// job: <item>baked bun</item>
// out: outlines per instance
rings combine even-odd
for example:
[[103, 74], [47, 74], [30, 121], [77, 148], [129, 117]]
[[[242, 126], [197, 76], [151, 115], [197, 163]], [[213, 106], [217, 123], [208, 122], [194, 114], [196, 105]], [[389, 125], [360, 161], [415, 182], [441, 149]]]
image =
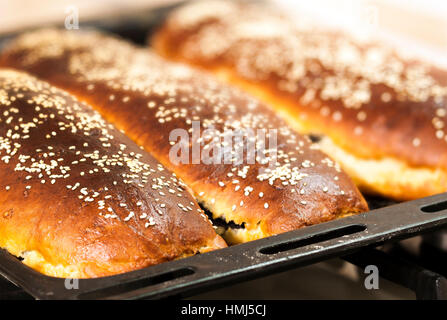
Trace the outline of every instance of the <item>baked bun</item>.
[[21, 258], [25, 264], [47, 275], [59, 277], [82, 278], [106, 276], [131, 271], [166, 261], [227, 246], [222, 238], [216, 234], [210, 222], [180, 180], [153, 158], [102, 118], [98, 113], [69, 94], [27, 74], [0, 68], [0, 247]]
[[[170, 63], [146, 48], [139, 48], [119, 39], [96, 32], [44, 30], [21, 35], [7, 47], [0, 59], [0, 64], [27, 71], [60, 87], [92, 105], [99, 112], [181, 178], [193, 191], [199, 202], [212, 213], [213, 217], [223, 219], [232, 225], [223, 235], [229, 243], [237, 243], [252, 240], [357, 213], [367, 210], [366, 202], [348, 176], [340, 170], [337, 164], [313, 146], [308, 139], [295, 133], [287, 124], [261, 103], [235, 88], [221, 84], [210, 76], [180, 64]], [[276, 131], [276, 146], [271, 149], [261, 149], [256, 142], [256, 162], [251, 164], [246, 156], [238, 160], [233, 149], [221, 148], [223, 135], [243, 129], [261, 129]], [[194, 149], [188, 156], [187, 161], [173, 161], [170, 153], [175, 142], [169, 136], [177, 130], [187, 133], [190, 140], [186, 146], [197, 145], [200, 151], [200, 159], [192, 160]], [[205, 162], [204, 155], [215, 155], [221, 151], [226, 161]], [[205, 130], [214, 128], [216, 136], [207, 135]], [[194, 121], [198, 122], [200, 132], [193, 130]], [[236, 145], [244, 150], [246, 144]]]
[[265, 102], [284, 117], [299, 133], [309, 133], [322, 136], [321, 146], [324, 151], [336, 160], [364, 190], [401, 200], [418, 198], [447, 191], [447, 152], [446, 115], [447, 73], [426, 63], [405, 58], [391, 49], [381, 44], [362, 43], [343, 34], [315, 29], [304, 23], [293, 23], [280, 13], [269, 7], [229, 1], [208, 1], [188, 4], [174, 11], [151, 41], [158, 53], [170, 59], [186, 62], [212, 72], [224, 81], [238, 86]]

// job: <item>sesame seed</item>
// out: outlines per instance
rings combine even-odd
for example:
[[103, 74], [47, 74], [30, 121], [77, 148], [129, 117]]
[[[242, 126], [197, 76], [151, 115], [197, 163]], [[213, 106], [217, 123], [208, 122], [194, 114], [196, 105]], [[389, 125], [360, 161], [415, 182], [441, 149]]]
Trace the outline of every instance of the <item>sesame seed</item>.
[[422, 141], [418, 138], [414, 138], [412, 142], [413, 146], [416, 147], [420, 146], [421, 142]]

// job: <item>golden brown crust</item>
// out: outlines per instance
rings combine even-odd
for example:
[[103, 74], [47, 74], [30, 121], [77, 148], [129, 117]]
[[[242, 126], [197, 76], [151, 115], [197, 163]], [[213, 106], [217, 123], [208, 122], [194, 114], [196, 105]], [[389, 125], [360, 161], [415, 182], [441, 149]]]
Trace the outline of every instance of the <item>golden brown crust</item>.
[[[229, 2], [218, 1], [189, 4], [175, 11], [153, 39], [153, 45], [159, 53], [172, 59], [190, 63], [213, 72], [226, 81], [237, 85], [266, 102], [285, 115], [290, 124], [301, 131], [327, 135], [338, 146], [355, 157], [366, 160], [378, 160], [391, 157], [414, 169], [423, 168], [447, 172], [447, 134], [445, 127], [447, 120], [446, 100], [447, 90], [447, 73], [425, 63], [403, 58], [387, 47], [376, 44], [362, 44], [349, 38], [345, 35], [294, 25], [274, 9]], [[393, 196], [399, 198], [409, 198], [402, 181], [402, 193]], [[367, 186], [387, 196], [386, 190], [373, 185]], [[418, 188], [420, 197], [425, 194], [426, 186], [422, 183]], [[442, 192], [447, 190], [445, 184], [435, 191]], [[217, 4], [219, 9], [209, 10]], [[355, 178], [366, 181], [361, 175]]]
[[209, 221], [185, 188], [184, 184], [158, 162], [102, 118], [88, 106], [83, 104], [67, 93], [29, 75], [6, 69], [0, 69], [0, 247], [5, 248], [13, 254], [24, 258], [24, 262], [39, 271], [51, 276], [88, 278], [123, 273], [195, 253], [224, 247], [225, 243], [215, 232]]
[[[162, 163], [184, 180], [191, 188], [197, 197], [214, 215], [245, 226], [245, 231], [259, 229], [258, 238], [337, 218], [347, 213], [356, 213], [368, 210], [365, 201], [349, 178], [338, 167], [334, 162], [319, 151], [305, 138], [294, 133], [284, 122], [265, 106], [234, 88], [220, 84], [211, 77], [182, 65], [169, 63], [144, 48], [137, 48], [123, 41], [93, 32], [82, 33], [45, 30], [21, 36], [9, 46], [2, 56], [0, 64], [23, 69], [67, 90], [89, 103], [119, 128], [125, 130], [126, 134], [149, 151]], [[199, 120], [202, 131], [212, 126], [221, 133], [243, 128], [258, 129], [278, 129], [278, 162], [274, 170], [268, 171], [268, 165], [258, 162], [249, 165], [246, 161], [241, 164], [175, 164], [169, 160], [169, 133], [175, 129], [190, 130], [193, 120]], [[203, 154], [211, 144], [203, 142], [200, 147]], [[239, 237], [236, 242], [244, 241], [244, 237]]]

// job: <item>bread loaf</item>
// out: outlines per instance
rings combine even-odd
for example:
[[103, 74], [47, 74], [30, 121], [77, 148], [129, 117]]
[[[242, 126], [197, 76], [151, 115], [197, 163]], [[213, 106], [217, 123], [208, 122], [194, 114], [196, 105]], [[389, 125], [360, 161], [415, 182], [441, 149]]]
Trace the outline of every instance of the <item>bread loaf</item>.
[[[8, 45], [0, 58], [0, 65], [24, 70], [68, 91], [80, 99], [88, 102], [106, 118], [148, 151], [169, 169], [176, 173], [193, 191], [199, 202], [212, 213], [214, 218], [220, 218], [231, 224], [224, 236], [229, 243], [237, 243], [252, 240], [357, 213], [367, 210], [366, 202], [347, 175], [331, 159], [321, 152], [305, 137], [296, 134], [284, 121], [262, 104], [235, 88], [221, 84], [210, 76], [183, 65], [168, 62], [146, 48], [140, 48], [119, 39], [96, 32], [42, 30], [22, 35]], [[246, 161], [237, 162], [233, 149], [222, 148], [222, 152], [228, 161], [207, 163], [201, 158], [197, 161], [192, 160], [189, 154], [187, 163], [173, 161], [170, 154], [176, 141], [170, 140], [170, 135], [177, 130], [188, 133], [190, 140], [187, 145], [197, 144], [202, 155], [225, 145], [221, 140], [225, 134], [242, 129], [271, 130], [272, 135], [277, 132], [275, 150], [264, 149], [253, 164]], [[211, 139], [204, 131], [212, 128], [219, 133]], [[193, 130], [194, 121], [198, 122], [200, 133]]]
[[85, 278], [104, 276], [131, 271], [162, 262], [227, 246], [222, 238], [216, 234], [210, 222], [179, 179], [89, 107], [67, 93], [29, 75], [8, 69], [0, 69], [0, 247], [21, 258], [25, 264], [47, 275], [60, 277]]
[[336, 160], [364, 190], [400, 200], [413, 199], [447, 191], [447, 150], [446, 117], [447, 73], [425, 62], [406, 58], [386, 45], [375, 43], [362, 43], [343, 34], [315, 28], [298, 20], [293, 22], [274, 8], [231, 1], [204, 1], [186, 5], [173, 12], [152, 40], [153, 45], [158, 53], [170, 59], [189, 63], [212, 72], [224, 81], [240, 87], [265, 102], [284, 117], [298, 132], [318, 135], [322, 137], [320, 145], [324, 151]]

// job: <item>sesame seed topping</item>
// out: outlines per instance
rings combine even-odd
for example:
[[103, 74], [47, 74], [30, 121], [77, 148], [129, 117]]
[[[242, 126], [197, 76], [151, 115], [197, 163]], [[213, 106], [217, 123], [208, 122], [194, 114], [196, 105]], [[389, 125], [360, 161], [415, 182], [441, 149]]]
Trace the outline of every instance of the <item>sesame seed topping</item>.
[[[351, 148], [367, 138], [371, 131], [386, 137], [390, 131], [400, 141], [408, 141], [408, 147], [429, 146], [447, 142], [447, 129], [445, 125], [447, 114], [447, 87], [438, 66], [414, 59], [398, 48], [377, 42], [371, 42], [364, 44], [343, 33], [335, 33], [316, 25], [304, 17], [292, 21], [270, 6], [260, 6], [246, 3], [242, 5], [229, 2], [219, 1], [218, 7], [204, 4], [193, 3], [174, 11], [166, 23], [174, 34], [189, 34], [175, 43], [176, 55], [196, 64], [209, 65], [217, 62], [231, 65], [237, 77], [267, 88], [272, 85], [285, 96], [289, 96], [298, 103], [302, 120], [306, 119], [309, 111], [317, 112], [329, 122], [346, 120], [354, 134]], [[387, 118], [390, 111], [390, 120], [407, 114], [412, 119], [425, 122], [412, 131], [414, 136], [406, 137], [409, 131], [394, 125], [392, 129], [378, 116]], [[396, 154], [401, 153], [404, 161], [412, 157], [410, 148], [397, 147]], [[447, 152], [444, 145], [442, 150], [423, 150], [435, 153]], [[432, 124], [430, 135], [425, 136], [430, 120]], [[381, 149], [381, 139], [377, 139], [376, 146]]]
[[412, 142], [413, 146], [415, 147], [419, 147], [421, 143], [420, 139], [418, 138], [414, 138]]
[[[152, 190], [149, 176], [156, 180], [152, 182], [163, 195], [175, 193], [182, 211], [192, 212], [197, 205], [187, 195], [183, 183], [173, 174], [167, 173], [162, 165], [148, 156], [144, 156], [138, 146], [120, 144], [116, 142], [122, 138], [122, 134], [100, 117], [98, 113], [87, 107], [70, 95], [28, 75], [9, 70], [0, 70], [0, 161], [18, 181], [26, 182], [24, 197], [29, 195], [29, 191], [37, 184], [47, 184], [55, 193], [63, 191], [63, 196], [68, 206], [73, 199], [79, 204], [80, 208], [94, 206], [99, 210], [98, 215], [105, 219], [118, 219], [123, 222], [128, 222], [137, 214], [142, 220], [142, 225], [155, 225], [154, 215], [164, 214], [161, 210], [152, 207], [148, 212], [134, 211], [127, 212], [126, 208], [142, 207], [144, 201], [136, 201], [124, 188], [119, 189], [114, 186], [132, 185], [138, 194], [151, 197], [147, 189]], [[113, 190], [120, 202], [113, 201], [112, 195], [107, 194], [109, 190]], [[72, 141], [70, 146], [61, 145], [59, 141]], [[101, 179], [103, 174], [114, 179], [112, 184], [109, 179]], [[10, 99], [12, 92], [21, 99]], [[11, 190], [11, 186], [6, 185], [6, 191]], [[160, 204], [163, 209], [166, 204]], [[23, 142], [29, 139], [33, 141]]]
[[[143, 102], [142, 116], [156, 123], [163, 123], [163, 127], [190, 129], [192, 121], [200, 120], [204, 129], [213, 127], [223, 134], [227, 131], [251, 128], [262, 129], [277, 129], [278, 144], [280, 148], [273, 150], [265, 149], [257, 158], [257, 164], [251, 165], [237, 163], [236, 152], [230, 154], [230, 164], [218, 167], [218, 175], [211, 170], [207, 176], [208, 181], [221, 187], [234, 185], [234, 191], [244, 190], [234, 197], [233, 211], [251, 201], [249, 197], [264, 196], [263, 190], [275, 199], [277, 194], [283, 193], [297, 203], [301, 197], [294, 190], [315, 190], [320, 187], [312, 178], [316, 172], [332, 177], [340, 171], [338, 165], [328, 160], [323, 162], [323, 156], [310, 142], [290, 129], [284, 122], [256, 100], [231, 87], [219, 85], [209, 77], [203, 76], [184, 66], [168, 64], [145, 48], [140, 50], [120, 40], [104, 37], [96, 33], [81, 37], [71, 32], [48, 31], [40, 33], [38, 46], [34, 39], [36, 35], [24, 39], [22, 45], [34, 48], [33, 53], [23, 58], [30, 65], [43, 58], [53, 59], [52, 55], [40, 48], [68, 53], [67, 72], [84, 86], [97, 84], [107, 92], [108, 99], [116, 104], [130, 101], [125, 108], [131, 108], [134, 101]], [[121, 176], [113, 176], [108, 184], [109, 190], [116, 190], [115, 186], [129, 185], [138, 189], [144, 186], [162, 201], [166, 197], [178, 196], [177, 206], [184, 212], [193, 211], [194, 206], [182, 198], [186, 193], [176, 187], [179, 182], [161, 178], [159, 174], [165, 170], [162, 166], [149, 167], [124, 145], [118, 145], [112, 140], [116, 133], [102, 121], [98, 114], [88, 115], [76, 106], [67, 119], [52, 110], [66, 131], [55, 130], [56, 138], [51, 134], [47, 144], [73, 131], [83, 134], [84, 140], [69, 148], [70, 161], [65, 169], [54, 172], [58, 177], [49, 176], [45, 178], [63, 182], [62, 186], [74, 185], [77, 180], [81, 183], [76, 192], [81, 194], [84, 200], [108, 211], [111, 218], [114, 214], [125, 220], [130, 220], [128, 210], [116, 208], [121, 201], [136, 212], [146, 227], [153, 224], [155, 220], [146, 221], [155, 211], [157, 220], [162, 212], [156, 207], [165, 208], [164, 204], [154, 201], [155, 208], [144, 208], [149, 212], [143, 213], [135, 208], [143, 205], [127, 198], [115, 197], [116, 201], [98, 202], [105, 199], [104, 190], [84, 189], [86, 181], [108, 170], [120, 170]], [[356, 94], [343, 98], [354, 109], [369, 99], [366, 88], [358, 88]], [[336, 78], [324, 84], [322, 94], [329, 100], [341, 90]], [[212, 148], [216, 143], [226, 147], [225, 141], [214, 141], [203, 134], [199, 137], [203, 150]], [[320, 111], [327, 110], [328, 120], [341, 121], [345, 114], [321, 105]], [[212, 207], [216, 200], [208, 196], [200, 200], [211, 209], [219, 209], [222, 199], [218, 197], [219, 205]], [[56, 145], [55, 157], [47, 149], [47, 160], [61, 157]], [[220, 192], [231, 195], [233, 188], [223, 188]], [[49, 115], [42, 118], [36, 115], [37, 121], [48, 121]], [[307, 95], [310, 100], [316, 94], [309, 91]], [[58, 167], [67, 161], [64, 160], [51, 166]], [[76, 174], [80, 170], [70, 170], [70, 168], [82, 168], [81, 174]], [[102, 139], [100, 144], [93, 143], [97, 139]], [[206, 193], [202, 191], [198, 195], [202, 198]], [[268, 209], [269, 205], [266, 201], [263, 208]], [[106, 45], [97, 46], [100, 41]], [[269, 59], [273, 65], [276, 59]], [[45, 111], [45, 105], [38, 104]], [[125, 129], [132, 136], [130, 128]], [[13, 139], [9, 136], [7, 144]], [[72, 175], [64, 180], [66, 174]], [[88, 42], [95, 44], [92, 48]], [[94, 119], [95, 125], [90, 124]]]

